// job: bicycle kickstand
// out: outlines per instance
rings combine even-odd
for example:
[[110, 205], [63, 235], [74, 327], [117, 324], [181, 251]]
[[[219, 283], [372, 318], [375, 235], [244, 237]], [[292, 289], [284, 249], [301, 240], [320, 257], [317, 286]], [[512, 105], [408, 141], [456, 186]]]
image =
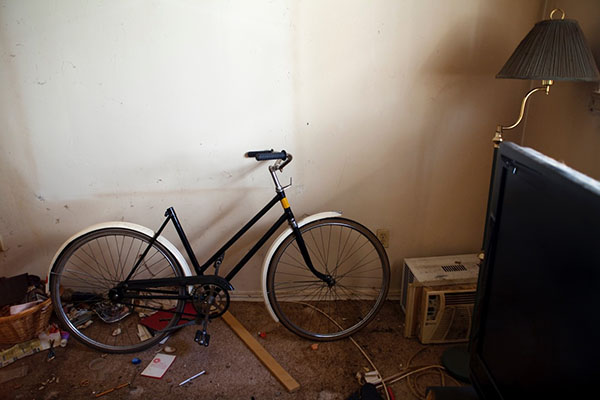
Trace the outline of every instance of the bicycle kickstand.
[[207, 333], [207, 329], [209, 317], [207, 312], [202, 322], [202, 330], [197, 330], [194, 340], [196, 342], [200, 345], [204, 345], [205, 347], [209, 346], [210, 338], [210, 334]]

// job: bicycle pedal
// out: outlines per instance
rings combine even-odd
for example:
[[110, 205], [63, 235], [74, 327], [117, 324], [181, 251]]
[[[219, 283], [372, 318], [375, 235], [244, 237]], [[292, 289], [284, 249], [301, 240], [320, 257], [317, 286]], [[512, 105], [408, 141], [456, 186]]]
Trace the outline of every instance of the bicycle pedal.
[[205, 334], [203, 338], [203, 339], [198, 343], [205, 346], [206, 347], [210, 346], [209, 345], [210, 340], [210, 336], [209, 334]]
[[209, 344], [210, 340], [210, 335], [205, 331], [197, 330], [194, 340], [196, 342], [200, 345], [204, 345], [206, 348]]

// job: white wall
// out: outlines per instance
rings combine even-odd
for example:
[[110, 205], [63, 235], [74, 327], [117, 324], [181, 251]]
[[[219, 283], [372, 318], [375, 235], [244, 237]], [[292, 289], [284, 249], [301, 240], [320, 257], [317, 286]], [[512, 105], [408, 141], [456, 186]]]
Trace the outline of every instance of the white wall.
[[[339, 210], [373, 229], [386, 228], [391, 231], [390, 259], [396, 272], [405, 257], [478, 252], [481, 242], [495, 125], [504, 119], [511, 119], [523, 87], [493, 79], [518, 42], [539, 17], [543, 2], [467, 0], [449, 2], [429, 1], [165, 1], [86, 2], [81, 1], [0, 1], [0, 184], [0, 232], [9, 251], [0, 253], [0, 275], [8, 276], [25, 271], [43, 276], [55, 251], [68, 236], [87, 225], [104, 220], [126, 220], [156, 228], [167, 206], [175, 206], [201, 259], [273, 195], [265, 167], [240, 156], [249, 149], [284, 148], [296, 156], [283, 179], [295, 178], [288, 195], [297, 216], [325, 210]], [[243, 292], [258, 288], [258, 257], [232, 283]], [[239, 249], [227, 255], [224, 270], [239, 259]], [[240, 244], [246, 249], [257, 233]]]

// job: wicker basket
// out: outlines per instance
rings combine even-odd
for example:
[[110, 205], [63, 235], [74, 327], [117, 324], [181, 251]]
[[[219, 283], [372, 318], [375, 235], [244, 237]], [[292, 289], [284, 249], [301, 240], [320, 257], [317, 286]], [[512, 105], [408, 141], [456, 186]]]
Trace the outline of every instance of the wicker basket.
[[35, 338], [47, 328], [53, 309], [51, 299], [48, 299], [20, 313], [13, 315], [4, 317], [0, 317], [0, 344], [14, 344], [23, 342]]

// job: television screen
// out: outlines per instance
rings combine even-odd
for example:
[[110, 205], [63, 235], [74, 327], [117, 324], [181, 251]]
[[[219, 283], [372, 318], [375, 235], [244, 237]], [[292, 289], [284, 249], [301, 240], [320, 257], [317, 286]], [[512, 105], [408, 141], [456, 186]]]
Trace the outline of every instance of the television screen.
[[530, 149], [507, 142], [502, 144], [498, 152], [485, 238], [485, 259], [480, 272], [470, 347], [470, 373], [472, 382], [481, 397], [486, 399], [551, 398], [570, 398], [596, 386], [600, 372], [600, 183]]

